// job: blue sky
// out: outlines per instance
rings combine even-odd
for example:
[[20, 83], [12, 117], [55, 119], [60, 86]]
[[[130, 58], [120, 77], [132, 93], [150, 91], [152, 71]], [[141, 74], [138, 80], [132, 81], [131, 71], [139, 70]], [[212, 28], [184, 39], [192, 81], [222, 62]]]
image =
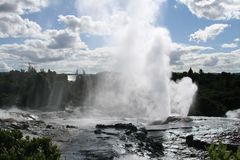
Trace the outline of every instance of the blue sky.
[[175, 1], [168, 1], [165, 16], [165, 20], [163, 24], [164, 25], [168, 28], [171, 34], [173, 41], [180, 43], [185, 43], [194, 45], [196, 43], [192, 42], [189, 42], [189, 35], [196, 31], [200, 28], [202, 29], [213, 24], [218, 23], [230, 24], [232, 26], [231, 27], [227, 29], [216, 38], [217, 39], [207, 41], [207, 43], [202, 42], [198, 44], [206, 46], [211, 46], [217, 49], [222, 49], [220, 46], [224, 43], [229, 43], [233, 41], [233, 39], [238, 38], [240, 37], [240, 20], [233, 19], [229, 20], [211, 20], [204, 18], [198, 18], [196, 15], [192, 14], [186, 6]]
[[[111, 39], [111, 34], [115, 31], [108, 27], [113, 25], [111, 21], [107, 20], [100, 16], [85, 11], [85, 7], [91, 6], [90, 10], [97, 11], [105, 16], [103, 11], [96, 10], [108, 6], [119, 9], [113, 0], [104, 0], [100, 1], [92, 0], [52, 0], [28, 0], [32, 3], [27, 3], [27, 0], [20, 1], [14, 0], [10, 2], [7, 0], [0, 1], [0, 71], [8, 71], [12, 69], [18, 69], [27, 67], [28, 62], [34, 64], [36, 68], [52, 69], [61, 72], [73, 72], [77, 69], [84, 69], [90, 72], [97, 72], [105, 70], [109, 70], [110, 52], [108, 44]], [[231, 72], [240, 72], [240, 2], [229, 0], [213, 0], [209, 1], [203, 0], [166, 0], [161, 6], [158, 12], [158, 16], [154, 25], [157, 27], [163, 27], [167, 29], [171, 36], [173, 54], [170, 55], [170, 59], [171, 66], [174, 71], [182, 71], [186, 70], [190, 67], [197, 71], [201, 68], [208, 72], [220, 72], [224, 71]], [[124, 0], [123, 3], [127, 2], [131, 0]], [[205, 8], [212, 8], [207, 10]]]

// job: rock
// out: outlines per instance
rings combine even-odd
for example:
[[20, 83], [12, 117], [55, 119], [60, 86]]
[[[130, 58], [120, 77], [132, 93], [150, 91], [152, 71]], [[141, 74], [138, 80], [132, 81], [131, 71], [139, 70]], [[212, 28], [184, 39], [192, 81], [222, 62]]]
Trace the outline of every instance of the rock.
[[198, 140], [194, 140], [194, 136], [192, 135], [190, 135], [186, 137], [186, 142], [189, 147], [193, 147], [197, 149], [205, 150], [211, 145], [209, 143], [202, 141]]
[[108, 151], [96, 150], [93, 152], [85, 151], [81, 150], [78, 152], [80, 152], [84, 155], [84, 159], [91, 160], [114, 160], [115, 157], [119, 157], [119, 154], [113, 150]]
[[[125, 148], [127, 151], [130, 147], [131, 148], [131, 152], [144, 155], [147, 151], [147, 153], [150, 157], [155, 158], [160, 156], [164, 154], [163, 153], [164, 148], [161, 141], [154, 141], [152, 137], [147, 137], [148, 133], [146, 129], [144, 128], [139, 128], [139, 129], [131, 123], [126, 124], [120, 123], [112, 125], [111, 125], [106, 125], [100, 124], [96, 125], [96, 130], [93, 132], [96, 134], [105, 134], [113, 136], [125, 143]], [[115, 129], [115, 132], [112, 130], [109, 132], [104, 131], [104, 129], [111, 129]]]
[[66, 128], [78, 128], [76, 126], [68, 125], [66, 125]]
[[118, 123], [113, 125], [109, 125], [97, 124], [96, 127], [98, 129], [103, 129], [112, 128], [118, 130], [127, 130], [132, 132], [136, 132], [138, 130], [136, 126], [135, 126], [131, 123], [126, 124], [120, 123]]
[[118, 129], [126, 129], [130, 131], [135, 132], [137, 131], [137, 127], [132, 124], [132, 123], [127, 124], [117, 123], [119, 124], [115, 124], [115, 128]]
[[7, 122], [10, 123], [16, 122], [16, 120], [12, 118], [8, 118], [6, 119], [0, 119], [0, 122], [3, 123]]
[[189, 147], [193, 147], [194, 143], [193, 145], [194, 142], [193, 141], [193, 135], [188, 135], [186, 138], [186, 143]]
[[197, 157], [197, 155], [193, 153], [189, 155], [191, 156], [189, 157]]
[[103, 132], [99, 129], [97, 129], [93, 132], [96, 134], [101, 134]]
[[55, 128], [51, 125], [47, 125], [46, 128], [49, 129], [53, 129]]
[[11, 128], [16, 129], [24, 130], [28, 128], [29, 126], [30, 125], [25, 122], [17, 123], [18, 122], [13, 122], [10, 126]]
[[164, 122], [160, 120], [156, 121], [154, 121], [149, 124], [151, 125], [162, 125]]
[[36, 135], [38, 135], [38, 132], [32, 131], [31, 134]]
[[[206, 150], [207, 150], [207, 148], [212, 144], [199, 140], [194, 140], [194, 136], [192, 135], [190, 135], [186, 137], [186, 142], [189, 147], [193, 147], [197, 149]], [[236, 151], [238, 150], [239, 145], [233, 144], [223, 144], [226, 145], [227, 149], [227, 150]]]
[[167, 124], [173, 122], [190, 122], [193, 120], [191, 118], [187, 117], [177, 117], [171, 116], [167, 118], [163, 123], [163, 124]]
[[126, 143], [125, 146], [125, 148], [129, 148], [133, 147], [133, 145], [128, 143]]
[[141, 141], [144, 141], [147, 137], [147, 133], [142, 131], [137, 131], [135, 134], [136, 138]]
[[145, 144], [146, 151], [147, 149], [150, 153], [150, 155], [152, 158], [157, 157], [158, 157], [164, 154], [164, 152], [163, 154], [164, 148], [161, 142], [155, 141], [153, 139], [147, 138], [146, 141], [146, 146]]
[[45, 122], [40, 120], [35, 120], [37, 121], [29, 121], [32, 126], [38, 126], [45, 125]]

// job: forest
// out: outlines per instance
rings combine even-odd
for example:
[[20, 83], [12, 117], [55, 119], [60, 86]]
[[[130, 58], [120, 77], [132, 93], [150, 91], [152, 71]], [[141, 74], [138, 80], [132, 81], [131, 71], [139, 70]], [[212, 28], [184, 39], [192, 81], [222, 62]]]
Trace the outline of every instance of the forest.
[[[33, 67], [29, 66], [27, 71], [22, 70], [18, 71], [17, 70], [13, 71], [0, 73], [0, 108], [8, 108], [12, 106], [16, 106], [22, 109], [56, 110], [63, 109], [67, 106], [86, 106], [91, 105], [91, 99], [89, 100], [90, 95], [96, 91], [98, 84], [104, 75], [108, 74], [111, 76], [117, 76], [117, 73], [111, 73], [105, 72], [94, 74], [86, 74], [84, 71], [82, 74], [78, 74], [75, 81], [68, 81], [67, 74], [58, 74], [54, 71], [49, 70], [45, 72], [42, 68], [38, 73]], [[177, 81], [184, 77], [191, 77], [194, 82], [198, 85], [198, 91], [195, 97], [195, 100], [190, 109], [189, 115], [202, 116], [225, 116], [225, 113], [230, 110], [234, 110], [240, 108], [239, 101], [240, 103], [240, 74], [232, 73], [205, 73], [200, 68], [199, 72], [195, 72], [190, 68], [188, 72], [176, 73], [177, 72], [172, 73], [172, 80]], [[116, 85], [111, 87], [117, 87]]]

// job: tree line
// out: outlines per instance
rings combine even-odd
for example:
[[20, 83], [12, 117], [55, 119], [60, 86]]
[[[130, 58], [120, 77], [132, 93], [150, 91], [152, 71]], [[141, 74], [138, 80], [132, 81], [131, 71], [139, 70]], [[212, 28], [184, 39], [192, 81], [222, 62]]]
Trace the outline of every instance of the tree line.
[[[17, 106], [21, 108], [26, 108], [48, 110], [56, 110], [63, 109], [67, 106], [86, 106], [91, 105], [92, 97], [98, 88], [97, 87], [104, 75], [113, 73], [86, 74], [85, 71], [81, 74], [76, 75], [76, 80], [73, 82], [68, 80], [67, 74], [58, 74], [55, 72], [50, 70], [46, 71], [42, 70], [38, 73], [33, 67], [29, 66], [27, 71], [22, 70], [16, 71], [4, 72], [0, 73], [0, 107], [2, 108], [12, 106]], [[198, 72], [195, 72], [190, 68], [188, 72], [176, 73], [172, 73], [172, 80], [177, 81], [184, 77], [190, 77], [198, 86], [198, 91], [195, 98], [195, 102], [192, 104], [189, 115], [206, 116], [224, 116], [228, 110], [234, 110], [240, 108], [240, 74], [226, 73], [227, 72], [217, 73], [204, 73], [202, 69]], [[110, 76], [117, 76], [116, 74]]]
[[173, 73], [172, 76], [172, 80], [176, 81], [182, 78], [187, 76], [191, 78], [193, 82], [197, 84], [198, 88], [197, 94], [195, 98], [195, 100], [191, 107], [189, 114], [189, 115], [206, 116], [224, 116], [227, 111], [232, 110], [239, 109], [240, 107], [240, 74], [234, 73], [228, 73], [224, 72], [220, 73], [204, 73], [202, 69], [199, 70], [199, 72], [195, 72], [190, 68], [188, 72], [178, 73]]

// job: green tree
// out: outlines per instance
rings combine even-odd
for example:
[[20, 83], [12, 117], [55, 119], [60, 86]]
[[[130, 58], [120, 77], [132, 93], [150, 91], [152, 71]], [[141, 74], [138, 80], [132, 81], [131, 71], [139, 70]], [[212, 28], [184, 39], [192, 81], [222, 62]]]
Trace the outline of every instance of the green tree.
[[50, 139], [46, 138], [34, 138], [30, 139], [29, 137], [24, 138], [22, 134], [19, 130], [6, 130], [0, 129], [0, 159], [3, 160], [59, 160], [60, 158], [60, 151], [57, 147], [57, 146], [52, 143]]

